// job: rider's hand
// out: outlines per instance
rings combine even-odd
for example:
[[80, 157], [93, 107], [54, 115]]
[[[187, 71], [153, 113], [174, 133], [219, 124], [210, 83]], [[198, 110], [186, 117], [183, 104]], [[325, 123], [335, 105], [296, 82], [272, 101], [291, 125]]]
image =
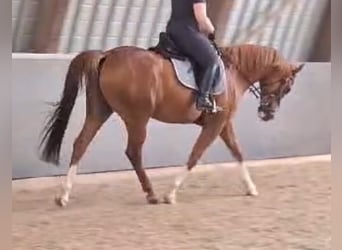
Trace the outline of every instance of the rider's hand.
[[215, 41], [215, 32], [212, 32], [214, 33], [210, 33], [208, 36], [208, 39], [211, 41]]

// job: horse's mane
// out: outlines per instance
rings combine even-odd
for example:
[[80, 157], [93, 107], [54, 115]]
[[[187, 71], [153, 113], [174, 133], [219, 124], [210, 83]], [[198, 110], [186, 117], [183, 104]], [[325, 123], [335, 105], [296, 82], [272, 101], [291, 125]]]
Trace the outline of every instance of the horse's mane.
[[223, 55], [223, 59], [226, 65], [230, 65], [233, 64], [248, 80], [253, 81], [259, 80], [259, 78], [267, 74], [272, 72], [269, 71], [274, 71], [274, 67], [277, 67], [277, 73], [282, 75], [286, 75], [290, 73], [291, 67], [287, 62], [280, 54], [276, 49], [269, 47], [262, 46], [258, 45], [246, 44], [241, 45], [237, 45], [228, 47], [221, 48]]

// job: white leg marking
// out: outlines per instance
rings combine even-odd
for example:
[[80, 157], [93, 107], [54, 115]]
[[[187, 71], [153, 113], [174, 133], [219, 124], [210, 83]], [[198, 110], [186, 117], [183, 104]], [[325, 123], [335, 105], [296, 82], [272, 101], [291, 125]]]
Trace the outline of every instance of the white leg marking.
[[77, 165], [71, 165], [69, 169], [67, 175], [65, 179], [65, 181], [62, 186], [62, 194], [60, 198], [60, 205], [62, 206], [66, 206], [69, 200], [70, 193], [72, 188], [75, 177], [77, 173]]
[[180, 187], [188, 175], [189, 175], [190, 171], [187, 169], [183, 170], [182, 169], [182, 173], [178, 175], [175, 179], [174, 185], [172, 190], [169, 194], [165, 196], [165, 201], [166, 203], [175, 204], [176, 202], [176, 198], [177, 192]]
[[257, 196], [258, 194], [258, 192], [254, 183], [251, 177], [247, 167], [246, 167], [244, 163], [239, 163], [239, 168], [240, 168], [243, 180], [244, 183], [247, 189], [247, 194], [253, 196]]

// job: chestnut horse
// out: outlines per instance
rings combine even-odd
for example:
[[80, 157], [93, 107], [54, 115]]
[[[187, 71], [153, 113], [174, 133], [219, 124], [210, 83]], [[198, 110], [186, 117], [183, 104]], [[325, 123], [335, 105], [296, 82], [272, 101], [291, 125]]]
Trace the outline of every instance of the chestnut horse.
[[[235, 136], [232, 121], [242, 97], [249, 88], [254, 87], [255, 93], [260, 99], [258, 110], [259, 117], [265, 121], [271, 120], [283, 97], [290, 92], [297, 74], [304, 65], [296, 66], [286, 61], [275, 49], [256, 45], [241, 45], [220, 48], [222, 61], [225, 67], [227, 87], [225, 91], [214, 97], [218, 106], [223, 107], [223, 111], [214, 113], [203, 113], [196, 110], [194, 103], [194, 91], [183, 86], [178, 81], [171, 62], [155, 52], [133, 46], [122, 46], [106, 51], [85, 51], [77, 55], [70, 63], [62, 96], [44, 129], [41, 143], [43, 147], [41, 159], [46, 162], [58, 165], [62, 141], [79, 89], [84, 85], [86, 89], [86, 116], [82, 130], [74, 142], [71, 160], [61, 196], [57, 197], [56, 202], [63, 207], [67, 204], [79, 163], [89, 144], [101, 127], [114, 112], [118, 114], [126, 125], [128, 136], [127, 147], [125, 153], [133, 166], [147, 199], [148, 203], [155, 204], [159, 202], [151, 183], [143, 167], [142, 148], [145, 141], [147, 124], [151, 118], [167, 123], [194, 124], [201, 126], [201, 132], [188, 159], [186, 166], [176, 178], [171, 192], [164, 197], [164, 201], [168, 203], [176, 203], [176, 193], [186, 177], [195, 166], [202, 155], [218, 136], [222, 139], [238, 163], [244, 185], [246, 189], [246, 194], [256, 196], [258, 193], [247, 168], [244, 164], [243, 157]], [[259, 89], [253, 85], [259, 81]]]

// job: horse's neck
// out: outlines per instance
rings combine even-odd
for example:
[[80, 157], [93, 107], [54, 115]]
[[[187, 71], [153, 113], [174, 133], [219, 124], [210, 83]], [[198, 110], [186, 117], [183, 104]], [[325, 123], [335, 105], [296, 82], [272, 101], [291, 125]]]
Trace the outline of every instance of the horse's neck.
[[248, 90], [255, 82], [252, 82], [244, 76], [241, 72], [237, 70], [232, 74], [236, 74], [234, 78], [236, 80], [232, 81], [234, 82], [234, 93], [236, 101], [240, 101], [244, 95]]
[[265, 76], [266, 72], [265, 70], [266, 66], [262, 68], [256, 68], [250, 69], [247, 71], [242, 71], [240, 72], [242, 76], [243, 76], [246, 81], [248, 81], [248, 85], [247, 89], [253, 85], [254, 83], [258, 82]]
[[250, 81], [246, 82], [246, 84], [242, 85], [240, 93], [240, 99], [244, 96], [247, 91], [248, 93], [248, 91], [255, 82], [248, 82]]
[[228, 64], [233, 64], [239, 71], [243, 78], [252, 84], [259, 81], [264, 77], [267, 72], [268, 65], [263, 65], [267, 62], [255, 63], [256, 59], [252, 57], [261, 57], [254, 51], [258, 50], [256, 46], [251, 46], [247, 47], [243, 45], [241, 46], [234, 46], [225, 48], [226, 60]]

